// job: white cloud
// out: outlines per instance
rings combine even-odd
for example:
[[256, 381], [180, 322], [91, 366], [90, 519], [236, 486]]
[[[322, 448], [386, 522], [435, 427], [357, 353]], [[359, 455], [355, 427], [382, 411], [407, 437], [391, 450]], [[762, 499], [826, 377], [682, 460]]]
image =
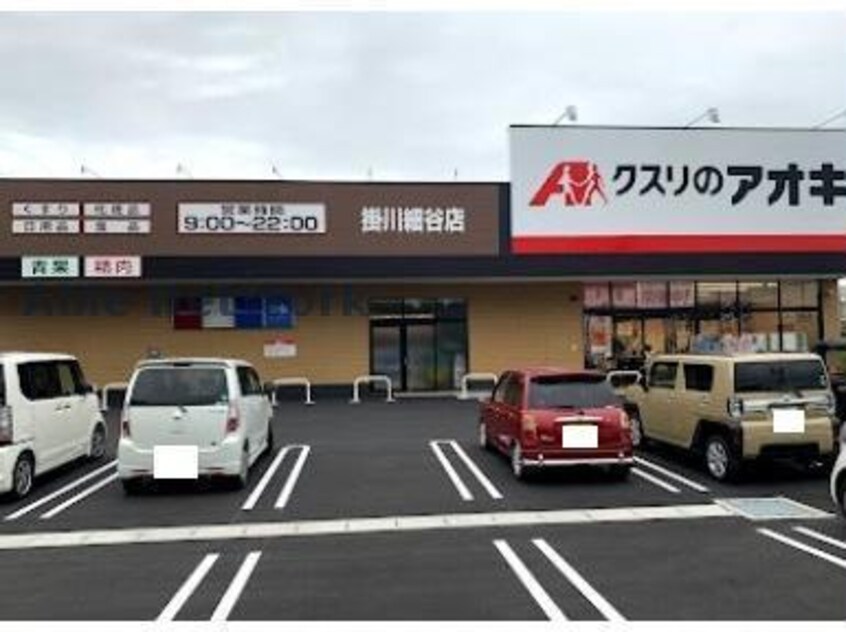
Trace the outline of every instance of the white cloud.
[[368, 13], [3, 14], [0, 24], [0, 174], [76, 176], [83, 160], [102, 174], [117, 177], [172, 177], [178, 161], [190, 165], [196, 177], [269, 177], [272, 162], [289, 178], [364, 178], [371, 167], [376, 178], [451, 179], [455, 167], [462, 179], [507, 180], [507, 127], [513, 123], [549, 123], [570, 103], [578, 105], [580, 124], [681, 125], [709, 106], [719, 106], [725, 125], [807, 126], [846, 106], [846, 22], [841, 14], [500, 13], [435, 13]]

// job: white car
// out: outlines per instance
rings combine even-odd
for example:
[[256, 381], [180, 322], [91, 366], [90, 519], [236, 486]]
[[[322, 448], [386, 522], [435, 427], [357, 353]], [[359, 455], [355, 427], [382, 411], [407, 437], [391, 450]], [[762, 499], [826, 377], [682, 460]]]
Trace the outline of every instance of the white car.
[[85, 380], [82, 370], [76, 358], [65, 354], [10, 352], [0, 354], [0, 493], [10, 492], [20, 499], [31, 491], [36, 476], [82, 457], [102, 458], [106, 450], [106, 426], [93, 389]]
[[839, 456], [832, 470], [830, 487], [832, 497], [840, 509], [842, 514], [846, 517], [846, 423], [842, 423], [840, 430], [840, 447]]
[[118, 446], [118, 473], [127, 494], [136, 492], [146, 479], [195, 479], [202, 477], [228, 477], [239, 488], [246, 486], [250, 468], [261, 455], [272, 448], [271, 405], [254, 368], [245, 361], [213, 358], [179, 358], [142, 361], [137, 365], [128, 385], [121, 422], [121, 436]]

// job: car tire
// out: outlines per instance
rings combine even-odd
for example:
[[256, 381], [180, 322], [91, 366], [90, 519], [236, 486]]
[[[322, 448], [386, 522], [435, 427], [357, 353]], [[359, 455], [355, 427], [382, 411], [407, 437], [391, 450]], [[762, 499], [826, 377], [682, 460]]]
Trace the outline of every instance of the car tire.
[[478, 424], [479, 428], [479, 443], [480, 447], [484, 450], [490, 450], [492, 446], [487, 433], [487, 428], [485, 422], [481, 422]]
[[268, 422], [268, 426], [266, 442], [266, 447], [264, 453], [266, 455], [270, 455], [274, 448], [274, 437], [272, 425]]
[[631, 470], [631, 465], [625, 464], [620, 465], [611, 465], [609, 471], [609, 475], [612, 480], [619, 481], [624, 481], [628, 480]]
[[20, 454], [15, 464], [12, 475], [12, 495], [16, 498], [21, 499], [28, 495], [33, 487], [34, 479], [34, 461], [30, 453]]
[[134, 496], [140, 494], [143, 488], [143, 480], [139, 478], [131, 478], [127, 479], [121, 479], [121, 484], [125, 495], [130, 496]]
[[836, 497], [839, 505], [839, 509], [842, 516], [846, 519], [846, 475], [841, 475], [836, 488]]
[[526, 480], [527, 476], [527, 469], [523, 461], [522, 452], [522, 448], [519, 442], [515, 440], [512, 444], [510, 452], [510, 461], [512, 473], [517, 480]]
[[89, 459], [93, 461], [101, 460], [106, 455], [106, 432], [104, 426], [98, 423], [92, 432], [89, 450]]
[[636, 448], [640, 447], [641, 448], [645, 446], [647, 442], [647, 439], [643, 431], [643, 424], [638, 412], [633, 412], [629, 418], [630, 422], [632, 439], [632, 446]]
[[736, 480], [739, 476], [741, 463], [739, 458], [724, 436], [717, 434], [711, 434], [706, 438], [704, 449], [705, 468], [711, 477], [722, 482], [728, 482]]
[[232, 484], [234, 489], [239, 490], [243, 490], [247, 486], [249, 478], [249, 446], [246, 442], [242, 450], [240, 469], [239, 473], [232, 478]]

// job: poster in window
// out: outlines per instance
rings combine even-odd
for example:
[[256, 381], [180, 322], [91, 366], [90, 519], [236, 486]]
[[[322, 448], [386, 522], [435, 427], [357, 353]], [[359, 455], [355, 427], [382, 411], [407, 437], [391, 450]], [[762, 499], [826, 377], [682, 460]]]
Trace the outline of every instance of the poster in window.
[[612, 287], [612, 300], [615, 308], [635, 308], [637, 305], [637, 283], [615, 283]]
[[637, 302], [639, 308], [646, 309], [661, 309], [667, 307], [667, 285], [662, 282], [639, 282], [637, 285]]
[[588, 309], [605, 308], [610, 307], [610, 298], [609, 285], [606, 283], [587, 283], [583, 285], [584, 291], [584, 308]]
[[693, 282], [670, 282], [670, 307], [675, 308], [688, 308], [694, 306], [694, 295], [695, 287]]
[[591, 316], [588, 320], [588, 333], [590, 352], [591, 355], [609, 355], [611, 351], [612, 321], [611, 317], [607, 316]]

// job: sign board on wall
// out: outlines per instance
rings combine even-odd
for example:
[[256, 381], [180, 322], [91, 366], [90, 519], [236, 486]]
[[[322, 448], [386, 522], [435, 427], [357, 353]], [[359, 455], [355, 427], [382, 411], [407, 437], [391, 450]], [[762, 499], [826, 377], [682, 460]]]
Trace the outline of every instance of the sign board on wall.
[[21, 258], [21, 278], [74, 278], [79, 277], [79, 258], [75, 256], [25, 256]]
[[500, 220], [508, 191], [499, 183], [383, 183], [255, 181], [88, 181], [0, 179], [0, 258], [68, 252], [81, 256], [105, 253], [150, 257], [289, 257], [465, 257], [498, 255], [501, 241]]
[[292, 338], [280, 337], [266, 343], [263, 348], [264, 357], [269, 358], [292, 358], [297, 356], [297, 347], [296, 343]]
[[522, 254], [631, 252], [635, 253], [698, 252], [846, 252], [846, 131], [827, 130], [591, 128], [569, 127], [513, 127], [510, 136], [512, 227], [512, 250]]

